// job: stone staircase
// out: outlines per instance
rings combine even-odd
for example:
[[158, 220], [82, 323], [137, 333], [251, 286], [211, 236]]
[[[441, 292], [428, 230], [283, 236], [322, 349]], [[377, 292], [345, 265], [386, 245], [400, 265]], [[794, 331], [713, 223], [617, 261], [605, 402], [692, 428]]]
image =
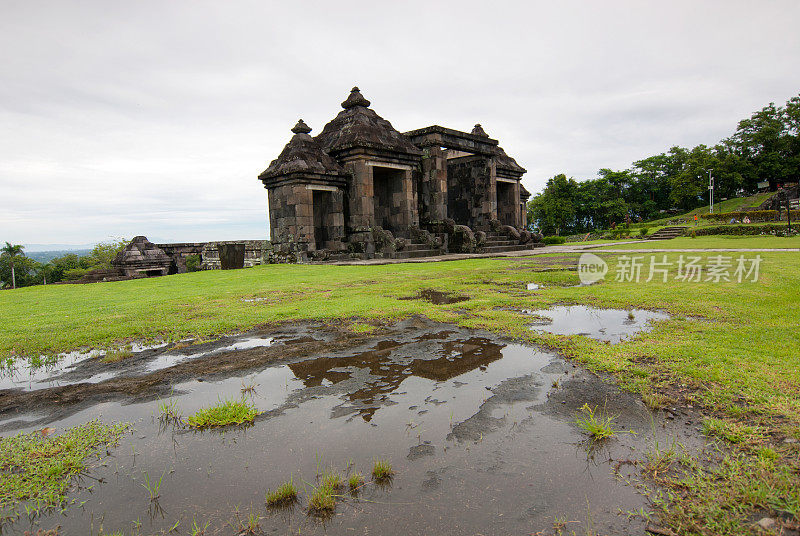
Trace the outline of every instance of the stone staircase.
[[522, 244], [517, 240], [510, 239], [508, 236], [503, 233], [492, 231], [487, 232], [486, 243], [479, 249], [484, 253], [495, 253], [526, 250], [532, 248], [532, 244]]
[[648, 237], [648, 240], [663, 240], [672, 239], [677, 237], [682, 236], [686, 233], [687, 227], [683, 226], [675, 226], [671, 227], [665, 227], [654, 233]]
[[402, 250], [393, 252], [390, 258], [399, 259], [403, 259], [425, 257], [434, 256], [443, 254], [442, 249], [433, 249], [427, 244], [420, 242], [411, 242]]

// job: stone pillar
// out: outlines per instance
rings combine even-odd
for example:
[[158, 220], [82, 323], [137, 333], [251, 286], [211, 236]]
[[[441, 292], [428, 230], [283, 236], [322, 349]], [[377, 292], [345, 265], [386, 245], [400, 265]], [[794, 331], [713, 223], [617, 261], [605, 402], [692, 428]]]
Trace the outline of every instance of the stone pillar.
[[423, 222], [441, 221], [447, 218], [447, 161], [445, 151], [436, 146], [425, 147], [422, 162], [422, 174], [419, 194], [420, 218]]
[[291, 186], [294, 198], [294, 203], [296, 232], [292, 234], [297, 237], [298, 249], [302, 251], [307, 251], [315, 249], [314, 238], [313, 205], [313, 191], [308, 189], [305, 184], [297, 184]]
[[407, 234], [408, 227], [415, 227], [419, 225], [418, 202], [413, 180], [413, 169], [407, 169], [402, 172], [400, 180], [400, 190], [395, 194], [397, 199], [392, 201], [399, 210], [398, 227], [403, 234]]
[[519, 181], [515, 181], [513, 185], [512, 197], [515, 209], [514, 227], [517, 228], [523, 227], [522, 218], [521, 206], [520, 201], [520, 185]]
[[343, 243], [345, 235], [344, 206], [344, 192], [338, 188], [335, 192], [331, 192], [330, 199], [330, 207], [325, 219], [325, 224], [328, 230], [328, 241], [325, 248], [335, 251], [343, 250]]
[[352, 252], [370, 254], [374, 254], [374, 245], [372, 237], [372, 228], [374, 224], [374, 195], [372, 169], [363, 159], [345, 163], [345, 167], [351, 174], [351, 181], [347, 201], [349, 209], [348, 234], [348, 240]]
[[497, 198], [497, 189], [496, 162], [495, 158], [490, 158], [487, 160], [488, 182], [488, 193], [487, 191], [488, 208], [485, 212], [489, 220], [494, 220], [498, 218], [497, 205], [498, 207]]
[[292, 185], [284, 185], [269, 189], [271, 238], [276, 250], [282, 254], [305, 252], [314, 249], [313, 238], [313, 206], [312, 191], [307, 189], [304, 184], [294, 184]]

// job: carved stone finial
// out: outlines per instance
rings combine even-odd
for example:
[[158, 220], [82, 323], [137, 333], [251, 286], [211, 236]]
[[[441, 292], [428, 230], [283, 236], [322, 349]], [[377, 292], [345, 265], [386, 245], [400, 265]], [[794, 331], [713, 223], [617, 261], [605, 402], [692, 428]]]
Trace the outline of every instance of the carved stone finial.
[[345, 109], [349, 109], [358, 106], [369, 107], [370, 103], [360, 92], [359, 87], [353, 87], [349, 96], [341, 105]]
[[481, 124], [476, 124], [473, 129], [471, 133], [471, 134], [484, 137], [489, 137], [487, 133], [482, 128]]
[[297, 123], [291, 130], [294, 134], [308, 134], [312, 130], [301, 118]]

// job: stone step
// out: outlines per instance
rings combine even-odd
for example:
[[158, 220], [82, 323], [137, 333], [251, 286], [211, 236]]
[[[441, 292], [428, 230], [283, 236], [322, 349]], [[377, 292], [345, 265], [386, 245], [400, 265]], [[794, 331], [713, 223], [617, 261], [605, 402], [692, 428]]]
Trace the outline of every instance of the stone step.
[[482, 248], [483, 252], [488, 253], [497, 253], [515, 251], [520, 251], [524, 250], [531, 249], [531, 245], [520, 244], [515, 245], [501, 246], [485, 246]]
[[431, 248], [426, 244], [420, 243], [409, 243], [404, 249], [403, 247], [403, 251], [408, 251], [427, 250]]
[[399, 259], [416, 258], [434, 256], [443, 254], [440, 250], [426, 249], [422, 250], [408, 250], [398, 251], [393, 254], [391, 258]]
[[506, 240], [490, 240], [488, 238], [484, 245], [487, 246], [503, 246], [518, 245], [519, 243], [518, 241]]
[[656, 232], [647, 239], [649, 240], [663, 240], [672, 239], [685, 234], [687, 228], [682, 226], [677, 226], [675, 227], [667, 227], [663, 228]]

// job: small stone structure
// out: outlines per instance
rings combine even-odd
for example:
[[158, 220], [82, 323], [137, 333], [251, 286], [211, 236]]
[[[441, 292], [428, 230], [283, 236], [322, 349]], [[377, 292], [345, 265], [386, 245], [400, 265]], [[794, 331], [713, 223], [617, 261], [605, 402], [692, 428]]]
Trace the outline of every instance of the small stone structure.
[[[201, 260], [200, 268], [205, 270], [226, 268], [228, 269], [250, 267], [269, 262], [271, 248], [267, 240], [250, 240], [191, 243], [153, 244], [145, 236], [137, 236], [122, 250], [117, 255], [111, 263], [111, 269], [93, 270], [76, 283], [90, 283], [104, 281], [113, 281], [188, 272], [186, 260], [193, 255], [199, 256]], [[220, 261], [220, 251], [235, 251], [234, 255], [228, 256], [228, 262], [224, 263]]]
[[120, 271], [122, 276], [134, 277], [168, 275], [172, 260], [163, 250], [142, 236], [136, 236], [127, 246], [118, 253], [111, 263], [112, 267]]
[[446, 252], [497, 251], [529, 248], [539, 243], [525, 228], [525, 202], [530, 195], [519, 183], [525, 171], [478, 124], [469, 134], [435, 125], [402, 134], [370, 108], [370, 102], [354, 87], [342, 106], [343, 110], [315, 137], [310, 136], [311, 128], [301, 120], [292, 128], [293, 136], [280, 154], [258, 177], [268, 191], [271, 240], [276, 260], [299, 261], [349, 257], [363, 258], [420, 256]]

